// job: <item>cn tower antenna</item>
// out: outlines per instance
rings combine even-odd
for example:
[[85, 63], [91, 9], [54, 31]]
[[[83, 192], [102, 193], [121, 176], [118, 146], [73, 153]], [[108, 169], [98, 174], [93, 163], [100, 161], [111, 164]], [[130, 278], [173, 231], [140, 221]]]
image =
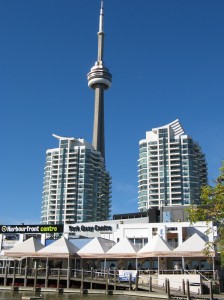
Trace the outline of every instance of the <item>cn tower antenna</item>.
[[93, 137], [93, 141], [92, 143], [95, 150], [101, 152], [101, 156], [105, 159], [105, 150], [104, 127], [104, 90], [110, 89], [112, 78], [112, 76], [108, 69], [104, 65], [103, 61], [104, 49], [104, 33], [103, 29], [104, 23], [104, 4], [103, 0], [101, 0], [100, 14], [99, 21], [98, 44], [98, 53], [97, 60], [95, 64], [87, 75], [88, 82], [88, 86], [93, 89], [94, 89], [95, 93], [95, 103], [94, 114]]
[[101, 0], [101, 4], [100, 15], [99, 28], [99, 32], [103, 32], [103, 14], [104, 16], [103, 11], [103, 0]]

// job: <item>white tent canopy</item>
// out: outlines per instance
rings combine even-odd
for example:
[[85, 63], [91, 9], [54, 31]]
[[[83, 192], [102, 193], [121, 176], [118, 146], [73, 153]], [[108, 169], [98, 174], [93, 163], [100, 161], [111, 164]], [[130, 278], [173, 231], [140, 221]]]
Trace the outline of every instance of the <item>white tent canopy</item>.
[[138, 250], [138, 247], [128, 240], [126, 237], [122, 239], [109, 250], [106, 254], [107, 254], [107, 258], [136, 258], [137, 255], [136, 254]]
[[145, 246], [138, 251], [138, 257], [145, 257], [160, 256], [164, 256], [169, 255], [169, 257], [173, 249], [164, 239], [157, 234], [157, 235], [152, 238]]
[[32, 237], [28, 239], [21, 243], [17, 243], [12, 249], [5, 251], [5, 255], [7, 256], [20, 257], [27, 256], [31, 256], [43, 248], [44, 248], [44, 245], [39, 242], [39, 241]]
[[[175, 257], [179, 255], [180, 256], [184, 257], [207, 256], [204, 252], [204, 250], [206, 246], [206, 241], [202, 238], [196, 233], [190, 237], [180, 245], [176, 248], [173, 251], [173, 255], [174, 253]], [[211, 249], [210, 256], [215, 256], [215, 252], [212, 250]]]
[[98, 237], [96, 237], [78, 251], [78, 255], [83, 258], [92, 258], [105, 257], [105, 253], [115, 244], [113, 241]]
[[59, 257], [63, 258], [66, 257], [77, 256], [77, 252], [79, 251], [79, 248], [77, 247], [72, 243], [64, 237], [61, 237], [61, 238], [52, 243], [39, 251], [37, 253], [38, 256], [46, 257], [50, 256], [51, 257]]

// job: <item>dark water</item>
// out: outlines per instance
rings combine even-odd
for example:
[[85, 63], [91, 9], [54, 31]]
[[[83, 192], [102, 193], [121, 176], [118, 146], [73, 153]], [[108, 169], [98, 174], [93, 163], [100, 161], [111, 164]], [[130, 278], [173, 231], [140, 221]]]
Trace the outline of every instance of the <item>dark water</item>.
[[[97, 300], [135, 300], [142, 300], [147, 298], [141, 297], [132, 296], [116, 295], [107, 295], [103, 294], [89, 295], [69, 294], [46, 293], [42, 293], [43, 299], [46, 300]], [[0, 291], [0, 300], [22, 300], [23, 295], [24, 296], [37, 296], [41, 295], [39, 293], [25, 292], [20, 292], [4, 291]]]

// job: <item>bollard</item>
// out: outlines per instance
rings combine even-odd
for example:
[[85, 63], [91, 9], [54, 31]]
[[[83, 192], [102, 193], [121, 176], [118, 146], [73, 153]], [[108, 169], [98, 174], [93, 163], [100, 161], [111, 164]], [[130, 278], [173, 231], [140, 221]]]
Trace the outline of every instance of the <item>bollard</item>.
[[72, 268], [68, 267], [67, 272], [67, 288], [71, 287], [70, 286], [70, 279], [71, 273], [71, 269]]
[[93, 287], [93, 281], [92, 283], [93, 279], [93, 267], [91, 267], [91, 276], [90, 289], [94, 288]]
[[114, 269], [114, 290], [116, 290], [116, 269]]
[[182, 281], [182, 285], [183, 295], [185, 295], [185, 280], [183, 279]]
[[165, 293], [167, 293], [167, 278], [165, 278]]
[[84, 283], [84, 271], [82, 268], [81, 273], [81, 286], [80, 287], [81, 293], [83, 293]]
[[170, 290], [170, 282], [168, 278], [167, 280], [167, 299], [171, 299]]
[[189, 280], [186, 280], [186, 285], [187, 295], [187, 299], [190, 300], [190, 291]]
[[109, 275], [107, 270], [106, 275], [106, 293], [108, 293], [108, 289]]
[[49, 287], [48, 286], [48, 280], [49, 272], [49, 268], [47, 265], [46, 269], [45, 280], [45, 288]]
[[8, 267], [6, 265], [5, 269], [4, 280], [4, 286], [8, 285], [7, 284], [8, 271]]
[[35, 265], [34, 272], [34, 285], [33, 290], [36, 291], [37, 283], [37, 269]]
[[59, 293], [60, 281], [60, 267], [58, 270], [57, 283], [57, 290]]
[[138, 271], [136, 272], [135, 285], [136, 285], [135, 290], [138, 291], [138, 287], [139, 277], [139, 272]]
[[131, 292], [132, 288], [132, 273], [130, 273], [129, 276], [129, 289]]
[[15, 264], [14, 262], [13, 274], [12, 285], [12, 289], [14, 289], [15, 283], [15, 275], [16, 273]]
[[152, 292], [152, 277], [150, 275], [149, 280], [149, 292]]
[[213, 294], [212, 285], [212, 281], [209, 281], [209, 286], [210, 296], [210, 300], [213, 300]]
[[81, 273], [81, 284], [80, 288], [82, 293], [83, 293], [84, 285], [84, 271], [82, 268]]
[[27, 264], [24, 269], [24, 287], [28, 286], [27, 285], [27, 268], [28, 270]]

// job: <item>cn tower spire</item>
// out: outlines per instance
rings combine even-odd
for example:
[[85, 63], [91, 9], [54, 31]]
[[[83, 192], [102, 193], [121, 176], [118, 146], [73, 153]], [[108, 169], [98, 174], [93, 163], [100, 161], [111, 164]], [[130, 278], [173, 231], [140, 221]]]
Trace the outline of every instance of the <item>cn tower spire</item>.
[[92, 143], [95, 150], [101, 152], [101, 156], [105, 159], [105, 150], [104, 127], [104, 90], [109, 89], [111, 85], [112, 77], [111, 73], [109, 71], [105, 66], [103, 61], [104, 49], [104, 33], [103, 29], [104, 21], [104, 5], [103, 0], [101, 0], [101, 4], [99, 21], [98, 44], [98, 53], [97, 60], [95, 64], [87, 75], [88, 82], [88, 86], [93, 89], [94, 89], [95, 93], [95, 103], [94, 114], [93, 135], [93, 139]]

